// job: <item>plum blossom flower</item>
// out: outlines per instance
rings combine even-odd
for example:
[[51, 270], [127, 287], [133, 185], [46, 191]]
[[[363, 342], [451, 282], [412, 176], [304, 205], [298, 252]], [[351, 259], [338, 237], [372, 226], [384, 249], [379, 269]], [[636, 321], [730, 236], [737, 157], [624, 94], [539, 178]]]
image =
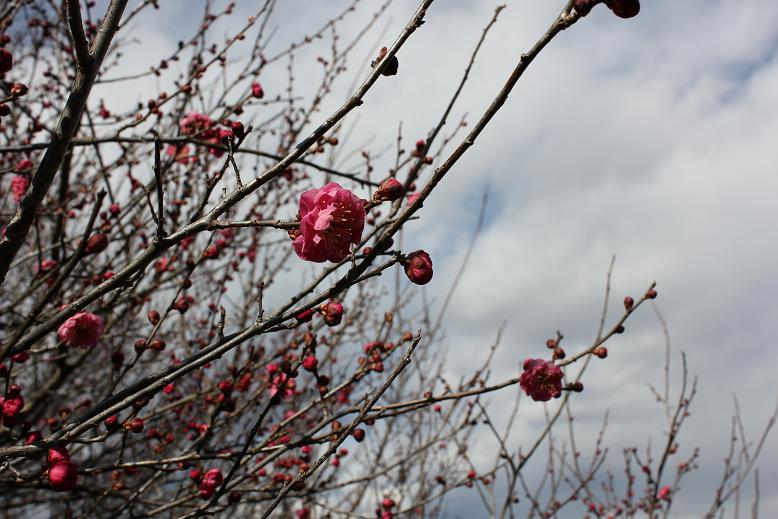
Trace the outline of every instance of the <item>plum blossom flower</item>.
[[301, 196], [298, 216], [300, 221], [300, 231], [293, 241], [293, 247], [298, 256], [304, 260], [316, 262], [340, 262], [348, 256], [351, 243], [359, 244], [364, 226], [366, 214], [362, 200], [348, 190], [333, 182], [321, 188], [305, 191]]
[[69, 346], [77, 346], [83, 348], [90, 348], [96, 345], [104, 331], [104, 327], [103, 320], [97, 315], [87, 312], [79, 312], [71, 317], [60, 326], [57, 333], [59, 338]]
[[23, 409], [24, 405], [24, 401], [23, 397], [19, 394], [11, 396], [7, 396], [5, 399], [0, 398], [0, 408], [2, 412], [2, 415], [9, 417], [14, 417]]
[[528, 396], [529, 396], [535, 401], [546, 401], [561, 396], [563, 372], [559, 367], [548, 361], [541, 359], [526, 359], [523, 365], [524, 370], [520, 378], [520, 386]]
[[21, 175], [14, 175], [11, 180], [10, 186], [11, 192], [15, 202], [18, 204], [26, 191], [30, 183], [29, 179], [25, 176]]
[[202, 138], [211, 138], [216, 134], [212, 129], [214, 122], [206, 115], [196, 112], [190, 112], [179, 123], [181, 133], [185, 135], [196, 136]]

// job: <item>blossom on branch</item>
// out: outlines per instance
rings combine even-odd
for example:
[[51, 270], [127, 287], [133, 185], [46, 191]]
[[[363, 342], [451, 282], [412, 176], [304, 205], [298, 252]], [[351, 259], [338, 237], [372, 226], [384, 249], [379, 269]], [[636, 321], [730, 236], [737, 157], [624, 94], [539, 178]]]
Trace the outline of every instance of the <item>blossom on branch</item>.
[[411, 282], [421, 285], [427, 284], [433, 278], [433, 266], [432, 261], [428, 253], [422, 250], [418, 250], [404, 256], [401, 263], [404, 267], [407, 276]]
[[71, 317], [60, 326], [57, 333], [60, 340], [72, 347], [77, 346], [83, 348], [91, 348], [97, 344], [104, 330], [103, 320], [97, 315], [87, 312], [79, 312]]
[[548, 361], [541, 359], [526, 359], [523, 364], [523, 372], [520, 378], [520, 386], [525, 393], [535, 401], [547, 401], [553, 398], [557, 398], [561, 395], [563, 372], [559, 367]]
[[362, 200], [348, 190], [333, 182], [321, 188], [305, 191], [301, 196], [298, 216], [300, 223], [300, 233], [294, 238], [293, 245], [295, 251], [300, 258], [307, 261], [318, 262], [330, 261], [337, 263], [346, 258], [349, 253], [351, 244], [357, 245], [360, 243], [366, 215]]

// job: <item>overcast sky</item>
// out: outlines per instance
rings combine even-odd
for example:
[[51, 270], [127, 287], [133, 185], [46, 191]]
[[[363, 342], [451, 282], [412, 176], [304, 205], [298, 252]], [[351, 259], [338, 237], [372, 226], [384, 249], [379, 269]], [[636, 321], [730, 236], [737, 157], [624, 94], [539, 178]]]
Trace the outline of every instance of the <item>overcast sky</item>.
[[[596, 332], [610, 257], [617, 256], [613, 279], [613, 304], [618, 311], [624, 295], [638, 297], [653, 280], [658, 281], [657, 307], [668, 322], [674, 353], [687, 352], [690, 370], [700, 376], [699, 393], [680, 441], [682, 455], [701, 446], [700, 470], [687, 477], [673, 517], [696, 517], [709, 503], [726, 454], [733, 393], [740, 399], [747, 431], [753, 439], [762, 429], [778, 395], [776, 379], [778, 326], [778, 170], [778, 2], [771, 0], [644, 0], [640, 16], [624, 22], [602, 6], [553, 42], [532, 65], [496, 118], [423, 208], [422, 219], [409, 225], [403, 238], [408, 250], [423, 248], [432, 253], [436, 276], [427, 289], [429, 298], [441, 300], [453, 280], [477, 217], [480, 196], [486, 188], [490, 196], [486, 223], [446, 319], [451, 374], [463, 372], [486, 351], [501, 323], [506, 323], [494, 381], [517, 375], [522, 358], [546, 356], [545, 341], [558, 329], [565, 333], [568, 352], [589, 344]], [[400, 69], [397, 77], [379, 81], [350, 121], [356, 123], [354, 142], [393, 143], [399, 122], [408, 143], [424, 137], [441, 113], [496, 2], [485, 0], [436, 0], [423, 25], [399, 53]], [[646, 383], [661, 384], [665, 340], [655, 313], [647, 305], [627, 323], [627, 332], [609, 344], [610, 357], [592, 364], [584, 379], [586, 391], [574, 399], [584, 433], [610, 409], [610, 427], [605, 437], [618, 463], [620, 447], [662, 442], [664, 410], [653, 402]], [[561, 0], [509, 0], [474, 69], [473, 76], [449, 121], [453, 123], [466, 113], [471, 124], [488, 105], [520, 55], [531, 47], [565, 2]], [[184, 34], [194, 0], [164, 3], [161, 13], [146, 17], [132, 30], [143, 52], [129, 53], [126, 67], [147, 70], [149, 49], [163, 57]], [[347, 3], [341, 0], [282, 0], [275, 22], [279, 27], [278, 46], [318, 28], [326, 15]], [[769, 439], [759, 465], [764, 517], [778, 516], [778, 434]], [[368, 57], [384, 27], [388, 44], [419, 4], [414, 0], [395, 0], [388, 15], [354, 55]], [[138, 91], [130, 96], [102, 87], [97, 94], [116, 103], [141, 101], [152, 84], [138, 81]], [[323, 114], [347, 98], [350, 81], [366, 72], [356, 66], [347, 80], [339, 82]], [[382, 1], [366, 0], [345, 30], [356, 32]], [[536, 431], [541, 407], [525, 402], [521, 430]], [[279, 77], [261, 77], [269, 95], [286, 84], [281, 67]], [[298, 61], [304, 62], [327, 50], [323, 47], [301, 51]], [[238, 9], [248, 14], [259, 2], [238, 1]], [[563, 517], [579, 517], [578, 508]]]

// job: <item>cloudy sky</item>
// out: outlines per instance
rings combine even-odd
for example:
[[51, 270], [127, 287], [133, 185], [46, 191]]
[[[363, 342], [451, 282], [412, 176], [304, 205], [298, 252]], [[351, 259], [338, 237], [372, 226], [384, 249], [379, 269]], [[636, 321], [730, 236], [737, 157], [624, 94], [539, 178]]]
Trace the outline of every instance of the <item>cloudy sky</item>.
[[[452, 283], [473, 229], [484, 188], [490, 194], [487, 218], [468, 267], [446, 317], [452, 376], [471, 367], [457, 361], [485, 355], [499, 325], [506, 323], [494, 381], [517, 375], [522, 358], [546, 356], [544, 341], [558, 329], [565, 333], [568, 352], [588, 345], [596, 334], [607, 268], [614, 254], [613, 301], [616, 309], [624, 295], [639, 296], [653, 279], [658, 282], [657, 307], [668, 323], [676, 369], [680, 350], [686, 351], [691, 371], [699, 376], [699, 393], [680, 441], [682, 454], [701, 446], [700, 469], [687, 478], [673, 516], [696, 517], [708, 504], [722, 469], [735, 393], [739, 399], [748, 435], [757, 437], [778, 397], [774, 371], [778, 365], [778, 306], [774, 301], [778, 280], [778, 7], [774, 0], [644, 0], [641, 15], [625, 22], [601, 7], [553, 41], [529, 70], [498, 115], [422, 209], [422, 219], [408, 226], [403, 239], [408, 249], [425, 248], [431, 253], [437, 270], [427, 296], [439, 301]], [[426, 23], [400, 51], [400, 74], [377, 83], [351, 121], [357, 142], [392, 143], [400, 121], [408, 143], [424, 137], [439, 117], [455, 87], [473, 47], [498, 2], [486, 0], [436, 0], [427, 15]], [[627, 332], [609, 344], [610, 358], [592, 364], [584, 379], [586, 391], [575, 399], [584, 437], [609, 409], [611, 426], [605, 436], [617, 463], [620, 447], [663, 441], [664, 411], [652, 399], [646, 383], [661, 384], [665, 342], [656, 314], [647, 306], [628, 322]], [[475, 121], [499, 89], [520, 54], [531, 47], [565, 2], [561, 0], [510, 0], [489, 37], [450, 121]], [[163, 4], [161, 14], [145, 18], [132, 29], [141, 49], [157, 49], [161, 58], [183, 34], [194, 0]], [[326, 16], [347, 3], [341, 0], [283, 0], [276, 17], [278, 47], [319, 27]], [[769, 438], [760, 462], [761, 509], [765, 517], [778, 516], [778, 433]], [[355, 57], [370, 56], [384, 28], [387, 43], [398, 33], [419, 2], [394, 0], [385, 19], [355, 52]], [[356, 32], [382, 1], [367, 0], [344, 30]], [[339, 84], [323, 114], [346, 98], [351, 81], [365, 72], [356, 70]], [[140, 81], [136, 98], [102, 87], [98, 95], [119, 103], [145, 99]], [[536, 430], [541, 413], [526, 406], [521, 431]], [[147, 50], [129, 54], [125, 67], [147, 70]], [[286, 77], [262, 77], [266, 92], [285, 86]], [[312, 61], [323, 48], [301, 51], [299, 62]], [[238, 1], [238, 9], [250, 14], [258, 2]]]

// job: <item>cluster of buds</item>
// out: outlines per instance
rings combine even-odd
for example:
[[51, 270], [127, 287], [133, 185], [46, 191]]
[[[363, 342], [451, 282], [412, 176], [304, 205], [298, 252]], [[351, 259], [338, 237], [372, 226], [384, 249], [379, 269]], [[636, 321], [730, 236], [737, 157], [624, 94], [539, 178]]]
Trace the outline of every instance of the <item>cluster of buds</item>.
[[199, 469], [190, 470], [190, 477], [198, 486], [199, 493], [202, 498], [207, 499], [213, 496], [218, 488], [223, 483], [223, 476], [220, 469], [215, 468], [207, 471], [203, 474]]

